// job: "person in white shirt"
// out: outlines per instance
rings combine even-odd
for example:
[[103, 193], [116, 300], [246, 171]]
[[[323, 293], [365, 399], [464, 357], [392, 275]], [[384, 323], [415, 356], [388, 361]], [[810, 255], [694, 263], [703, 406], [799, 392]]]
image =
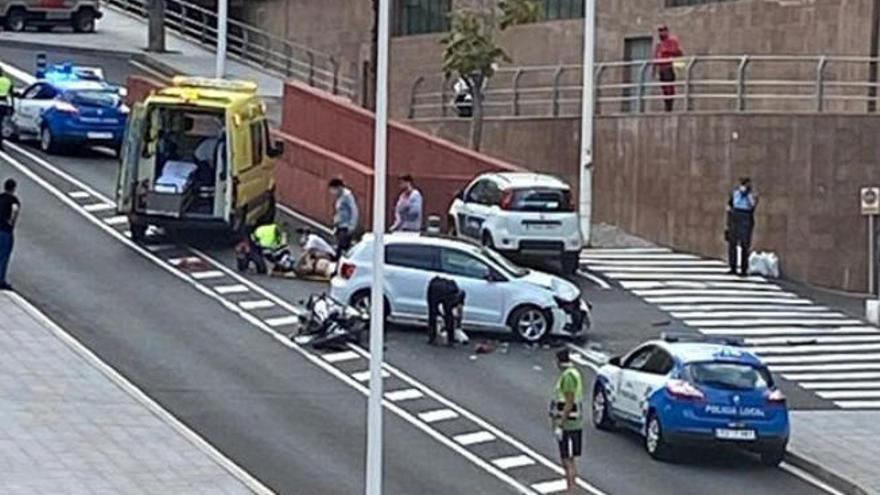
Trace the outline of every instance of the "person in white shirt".
[[421, 193], [415, 186], [413, 177], [410, 175], [405, 175], [400, 179], [401, 191], [395, 207], [395, 221], [390, 230], [393, 232], [420, 232], [422, 229], [423, 207], [423, 198]]
[[328, 278], [332, 275], [334, 268], [332, 261], [335, 257], [336, 253], [332, 246], [320, 236], [312, 232], [308, 229], [298, 229], [299, 239], [299, 243], [302, 251], [295, 264], [294, 271], [299, 277], [310, 276], [324, 276]]

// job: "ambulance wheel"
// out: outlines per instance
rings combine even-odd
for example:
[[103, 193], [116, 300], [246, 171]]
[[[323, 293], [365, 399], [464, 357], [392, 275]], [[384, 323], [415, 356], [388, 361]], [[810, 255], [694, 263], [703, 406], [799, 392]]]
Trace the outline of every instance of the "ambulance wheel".
[[7, 13], [5, 21], [5, 27], [8, 31], [17, 32], [21, 32], [25, 30], [27, 23], [26, 11], [21, 8], [15, 8]]
[[94, 11], [89, 8], [84, 8], [75, 13], [72, 18], [72, 27], [75, 33], [91, 33], [95, 31], [96, 25], [96, 16]]

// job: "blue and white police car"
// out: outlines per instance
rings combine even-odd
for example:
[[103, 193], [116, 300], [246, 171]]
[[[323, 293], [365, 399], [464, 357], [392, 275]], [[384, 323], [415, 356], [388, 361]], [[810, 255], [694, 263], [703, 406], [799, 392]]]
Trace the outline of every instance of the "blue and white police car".
[[666, 459], [672, 457], [676, 447], [689, 444], [731, 445], [758, 452], [764, 464], [776, 465], [783, 460], [789, 436], [789, 419], [785, 396], [776, 386], [768, 369], [755, 355], [740, 347], [705, 341], [685, 341], [680, 338], [663, 336], [664, 338], [644, 343], [625, 355], [613, 358], [599, 370], [594, 386], [591, 411], [593, 426], [607, 431], [618, 425], [635, 431], [643, 436], [646, 450], [654, 459]]
[[51, 153], [58, 152], [69, 146], [105, 146], [118, 151], [121, 145], [129, 111], [124, 102], [124, 89], [106, 82], [100, 69], [63, 64], [50, 67], [32, 84], [15, 96], [12, 115], [7, 117], [2, 124], [2, 131], [8, 139], [37, 140], [42, 150]]

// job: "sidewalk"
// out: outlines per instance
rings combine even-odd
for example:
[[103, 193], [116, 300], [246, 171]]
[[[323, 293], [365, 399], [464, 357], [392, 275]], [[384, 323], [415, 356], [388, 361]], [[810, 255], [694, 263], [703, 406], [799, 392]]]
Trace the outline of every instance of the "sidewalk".
[[[88, 34], [78, 34], [70, 32], [51, 32], [47, 33], [31, 32], [18, 33], [0, 32], [0, 42], [22, 43], [30, 45], [44, 45], [48, 48], [62, 47], [79, 50], [129, 53], [134, 57], [161, 70], [159, 72], [213, 77], [215, 65], [215, 52], [181, 38], [169, 29], [166, 38], [167, 53], [147, 53], [144, 49], [147, 44], [147, 28], [146, 23], [111, 8], [104, 8], [104, 16], [99, 22], [97, 32]], [[260, 95], [268, 99], [280, 99], [283, 94], [283, 79], [258, 70], [229, 58], [227, 62], [227, 73], [230, 78], [243, 79], [258, 82]]]
[[188, 429], [16, 294], [0, 291], [0, 484], [5, 495], [53, 493], [78, 494], [268, 494], [272, 493]]

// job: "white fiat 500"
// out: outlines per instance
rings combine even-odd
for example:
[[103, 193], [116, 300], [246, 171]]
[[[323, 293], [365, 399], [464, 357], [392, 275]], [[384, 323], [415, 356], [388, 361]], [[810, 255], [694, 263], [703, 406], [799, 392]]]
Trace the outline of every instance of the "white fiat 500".
[[[516, 266], [490, 249], [457, 239], [409, 233], [394, 233], [386, 236], [386, 266], [385, 279], [386, 314], [389, 321], [424, 325], [427, 320], [427, 288], [431, 279], [438, 276], [454, 280], [466, 295], [462, 326], [467, 330], [511, 331], [522, 340], [536, 342], [550, 335], [574, 337], [581, 337], [590, 326], [590, 307], [582, 298], [580, 288], [560, 277]], [[331, 282], [331, 295], [338, 300], [369, 310], [371, 276], [374, 241], [372, 235], [368, 235], [340, 261], [338, 272]]]

